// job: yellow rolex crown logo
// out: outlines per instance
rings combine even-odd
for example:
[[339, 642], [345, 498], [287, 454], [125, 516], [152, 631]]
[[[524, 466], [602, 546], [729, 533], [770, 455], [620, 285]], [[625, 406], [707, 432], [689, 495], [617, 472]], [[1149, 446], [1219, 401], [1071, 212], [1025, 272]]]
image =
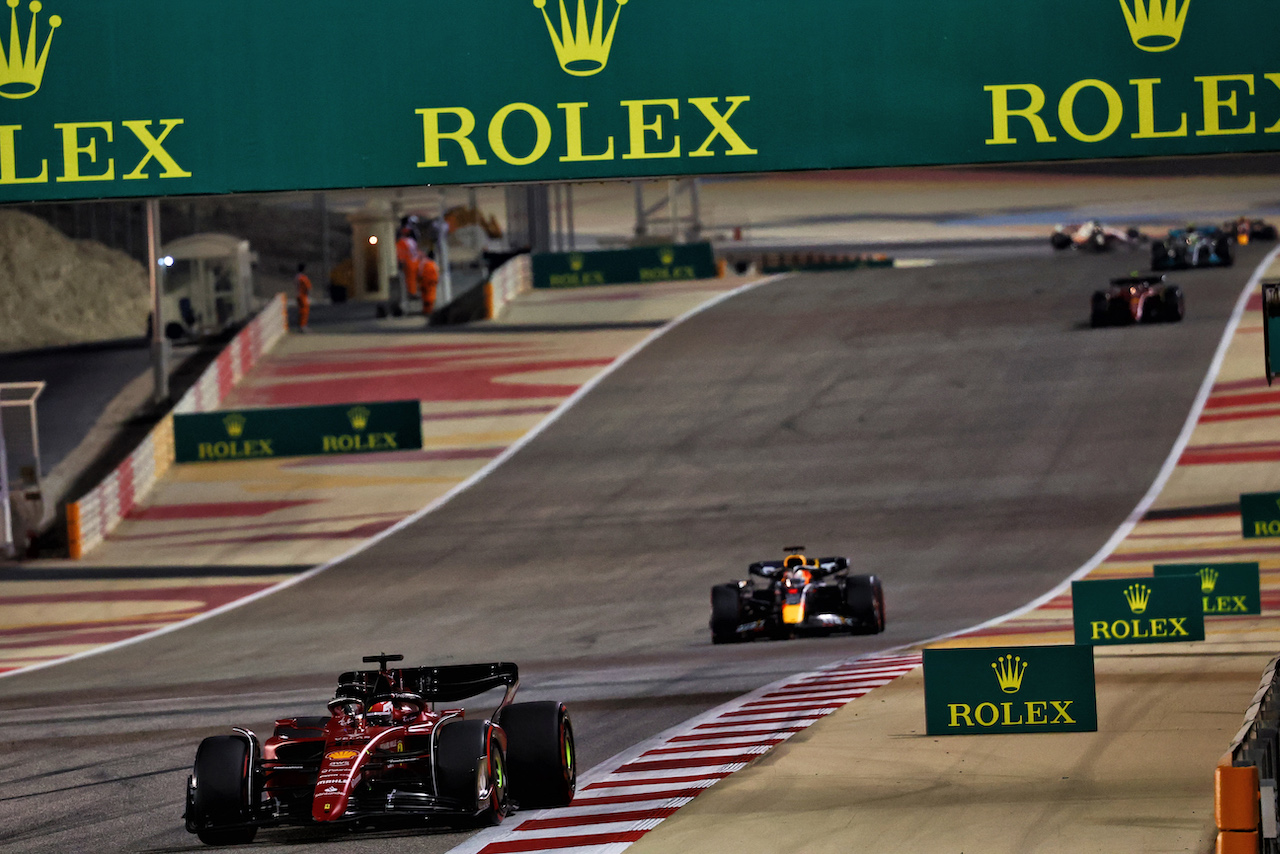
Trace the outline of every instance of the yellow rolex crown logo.
[[1201, 583], [1201, 589], [1204, 594], [1212, 593], [1216, 587], [1216, 583], [1219, 578], [1219, 572], [1210, 567], [1205, 567], [1198, 572]]
[[1133, 614], [1139, 614], [1144, 613], [1150, 600], [1151, 593], [1151, 589], [1145, 585], [1141, 584], [1133, 584], [1124, 589], [1124, 597], [1130, 608]]
[[223, 423], [229, 437], [234, 438], [239, 438], [243, 433], [246, 422], [246, 418], [239, 414], [232, 414], [227, 416], [223, 419]]
[[1023, 676], [1029, 665], [1018, 656], [1007, 654], [999, 658], [991, 665], [996, 675], [1000, 688], [1004, 693], [1013, 694], [1020, 690]]
[[575, 272], [579, 272], [585, 267], [585, 256], [579, 253], [572, 253], [569, 258], [570, 269]]
[[660, 250], [660, 260], [664, 266], [669, 266], [675, 261], [675, 252], [673, 248], [665, 247]]
[[1120, 0], [1133, 42], [1140, 49], [1150, 52], [1161, 52], [1171, 49], [1179, 43], [1184, 23], [1191, 0], [1170, 0]]
[[357, 406], [347, 412], [347, 416], [353, 428], [358, 431], [364, 430], [367, 426], [371, 414], [370, 410], [362, 406]]
[[594, 24], [589, 24], [587, 17], [587, 0], [578, 0], [576, 22], [572, 24], [564, 0], [559, 0], [560, 28], [558, 32], [546, 10], [547, 0], [533, 0], [535, 8], [541, 10], [563, 71], [575, 76], [591, 76], [603, 70], [607, 65], [621, 9], [629, 0], [615, 0], [617, 5], [606, 35], [604, 31], [605, 9], [605, 0], [597, 0]]
[[17, 8], [21, 0], [6, 0], [11, 10], [11, 25], [7, 50], [0, 45], [0, 96], [9, 99], [22, 99], [35, 94], [40, 88], [55, 30], [62, 24], [61, 16], [54, 15], [49, 18], [49, 32], [41, 49], [38, 40], [38, 16], [43, 7], [39, 0], [30, 2], [31, 22], [24, 52], [19, 25]]

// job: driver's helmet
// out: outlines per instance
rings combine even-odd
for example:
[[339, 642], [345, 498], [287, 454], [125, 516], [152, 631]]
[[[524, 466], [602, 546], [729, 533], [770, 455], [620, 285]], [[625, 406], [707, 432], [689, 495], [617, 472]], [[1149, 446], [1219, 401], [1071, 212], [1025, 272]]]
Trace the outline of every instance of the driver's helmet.
[[793, 587], [802, 587], [808, 584], [812, 579], [812, 573], [800, 565], [791, 569], [787, 575], [787, 583]]
[[394, 702], [388, 698], [376, 702], [369, 708], [365, 716], [367, 722], [372, 725], [379, 726], [389, 726], [395, 722], [396, 711]]
[[785, 557], [783, 563], [784, 569], [789, 569], [794, 567], [803, 566], [808, 562], [803, 554], [790, 554]]

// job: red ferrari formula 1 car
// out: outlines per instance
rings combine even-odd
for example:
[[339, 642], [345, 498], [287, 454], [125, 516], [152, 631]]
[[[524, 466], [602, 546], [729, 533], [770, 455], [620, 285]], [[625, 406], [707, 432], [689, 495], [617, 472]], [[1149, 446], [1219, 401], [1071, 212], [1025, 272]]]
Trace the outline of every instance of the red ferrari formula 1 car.
[[1090, 325], [1095, 328], [1113, 325], [1156, 322], [1177, 322], [1183, 319], [1185, 311], [1184, 295], [1180, 287], [1168, 281], [1164, 274], [1126, 276], [1111, 280], [1108, 290], [1094, 292], [1091, 302]]
[[[273, 735], [264, 741], [247, 728], [204, 739], [198, 747], [186, 794], [185, 828], [210, 845], [248, 843], [262, 826], [297, 825], [380, 824], [392, 819], [442, 819], [452, 823], [495, 824], [516, 809], [566, 806], [577, 788], [573, 729], [566, 708], [558, 702], [512, 703], [519, 679], [516, 664], [500, 663], [387, 669], [388, 662], [403, 660], [399, 654], [364, 657], [379, 669], [343, 673], [327, 715], [277, 720]], [[454, 704], [496, 690], [505, 690], [493, 716], [473, 720]]]
[[839, 631], [867, 634], [881, 633], [885, 627], [884, 595], [880, 580], [875, 575], [848, 575], [849, 561], [846, 557], [807, 558], [798, 546], [784, 549], [790, 553], [782, 560], [756, 562], [749, 565], [748, 573], [765, 581], [760, 587], [751, 579], [716, 585], [711, 592], [712, 613], [710, 623], [713, 643], [729, 643], [762, 637], [787, 638], [802, 634], [829, 634]]

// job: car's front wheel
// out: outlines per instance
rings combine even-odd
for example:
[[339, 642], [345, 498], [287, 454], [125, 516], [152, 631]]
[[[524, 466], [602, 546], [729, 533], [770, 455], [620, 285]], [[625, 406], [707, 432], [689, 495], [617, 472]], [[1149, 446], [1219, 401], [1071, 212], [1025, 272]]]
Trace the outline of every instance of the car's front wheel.
[[215, 736], [204, 739], [199, 746], [188, 786], [188, 822], [203, 843], [218, 846], [250, 843], [256, 834], [257, 827], [243, 825], [249, 820], [250, 786], [252, 755], [249, 743], [245, 738], [236, 736]]

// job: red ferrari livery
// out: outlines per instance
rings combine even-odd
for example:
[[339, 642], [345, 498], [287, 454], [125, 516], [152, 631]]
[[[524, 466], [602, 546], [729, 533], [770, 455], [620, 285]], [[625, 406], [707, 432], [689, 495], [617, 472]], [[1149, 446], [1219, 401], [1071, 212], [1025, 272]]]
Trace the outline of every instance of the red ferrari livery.
[[[565, 706], [557, 702], [512, 703], [519, 682], [516, 664], [500, 663], [387, 669], [388, 662], [403, 660], [399, 654], [364, 657], [379, 669], [342, 673], [328, 715], [277, 720], [273, 735], [264, 741], [247, 728], [201, 741], [187, 787], [185, 827], [209, 845], [248, 843], [260, 827], [287, 825], [377, 824], [396, 817], [419, 821], [432, 818], [494, 824], [516, 809], [566, 806], [572, 801], [576, 786], [576, 765], [572, 726]], [[504, 688], [496, 710], [487, 718], [470, 720], [458, 702]]]

